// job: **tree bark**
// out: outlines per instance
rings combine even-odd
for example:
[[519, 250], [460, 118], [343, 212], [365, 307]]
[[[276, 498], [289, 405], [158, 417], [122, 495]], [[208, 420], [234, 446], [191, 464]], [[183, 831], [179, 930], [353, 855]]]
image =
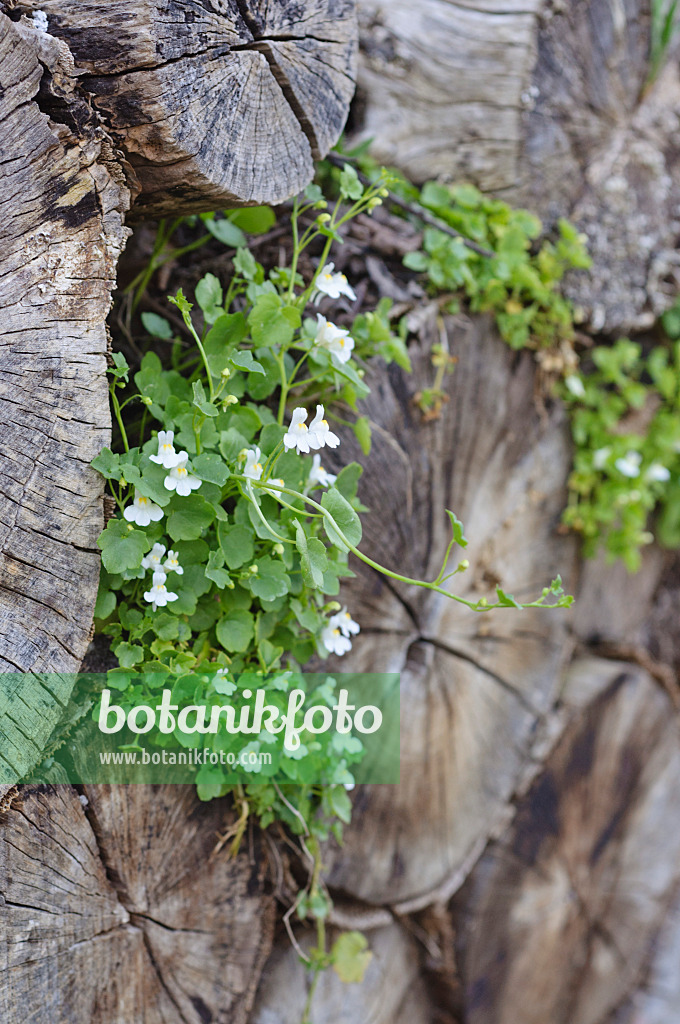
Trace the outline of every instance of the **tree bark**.
[[565, 5], [536, 0], [522, 6], [466, 0], [426, 0], [415, 7], [406, 0], [360, 0], [361, 49], [354, 141], [370, 138], [377, 158], [398, 166], [415, 179], [471, 180], [484, 190], [499, 194], [540, 214], [550, 229], [561, 215], [573, 219], [587, 235], [595, 266], [589, 275], [575, 275], [569, 288], [589, 327], [610, 333], [646, 329], [674, 300], [680, 281], [676, 241], [680, 228], [680, 172], [676, 142], [680, 121], [680, 81], [676, 51], [651, 89], [647, 87], [650, 9], [649, 0], [576, 0]]

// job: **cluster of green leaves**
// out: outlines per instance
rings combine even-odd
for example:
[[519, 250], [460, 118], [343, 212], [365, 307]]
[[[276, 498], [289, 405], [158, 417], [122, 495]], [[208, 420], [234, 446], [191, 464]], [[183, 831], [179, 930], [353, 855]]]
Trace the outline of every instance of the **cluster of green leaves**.
[[[434, 226], [425, 227], [422, 249], [405, 255], [404, 264], [411, 269], [424, 272], [434, 290], [463, 294], [473, 311], [491, 311], [494, 315], [501, 335], [512, 348], [555, 346], [560, 340], [573, 338], [573, 308], [557, 287], [568, 269], [590, 267], [590, 260], [585, 249], [585, 238], [566, 220], [559, 220], [557, 242], [542, 241], [535, 252], [531, 248], [542, 232], [541, 220], [526, 210], [513, 208], [503, 201], [486, 196], [470, 184], [448, 186], [430, 181], [424, 185], [418, 196], [419, 204], [443, 222], [494, 255], [484, 255], [466, 245], [462, 237], [453, 237]], [[455, 299], [449, 308], [458, 309]]]
[[[569, 500], [563, 521], [582, 535], [586, 555], [593, 556], [602, 544], [610, 560], [621, 558], [632, 572], [640, 566], [641, 549], [654, 538], [648, 527], [649, 515], [656, 510], [654, 533], [663, 546], [680, 547], [680, 341], [670, 341], [644, 352], [641, 345], [624, 338], [612, 346], [597, 346], [591, 351], [592, 371], [583, 376], [568, 378], [562, 394], [571, 414], [572, 433], [575, 446], [574, 467], [569, 480]], [[669, 330], [674, 330], [675, 311], [664, 318]]]

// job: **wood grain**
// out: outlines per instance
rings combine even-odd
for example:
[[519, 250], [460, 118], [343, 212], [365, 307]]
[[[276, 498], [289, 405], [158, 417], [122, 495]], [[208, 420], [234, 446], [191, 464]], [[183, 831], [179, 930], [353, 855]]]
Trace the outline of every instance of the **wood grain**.
[[300, 191], [314, 176], [313, 159], [325, 154], [337, 140], [344, 125], [354, 89], [357, 46], [354, 0], [307, 0], [303, 3], [235, 0], [115, 0], [102, 7], [101, 0], [31, 0], [26, 6], [46, 12], [51, 31], [68, 44], [79, 67], [87, 73], [81, 80], [128, 161], [138, 193], [132, 215], [145, 217], [255, 203], [277, 203]]
[[210, 856], [225, 818], [224, 801], [201, 806], [191, 787], [88, 787], [80, 798], [71, 786], [25, 787], [3, 818], [0, 833], [0, 902], [3, 924], [0, 940], [0, 1011], [3, 1020], [42, 1023], [48, 1021], [101, 1024], [207, 1024], [243, 1024], [247, 1018], [259, 974], [270, 947], [274, 908], [264, 895], [262, 861], [251, 863], [247, 853], [234, 860]]
[[[558, 692], [560, 670], [572, 647], [566, 628], [572, 613], [527, 611], [478, 615], [424, 590], [402, 585], [355, 566], [360, 575], [344, 591], [350, 610], [363, 627], [350, 659], [343, 659], [342, 669], [402, 672], [402, 782], [397, 786], [361, 788], [355, 798], [356, 817], [341, 851], [328, 854], [330, 884], [370, 902], [397, 904], [401, 910], [427, 905], [438, 891], [454, 892], [491, 835], [506, 819], [508, 802], [528, 757], [533, 732]], [[573, 577], [575, 546], [557, 533], [569, 457], [557, 409], [543, 418], [534, 407], [532, 357], [514, 355], [500, 342], [489, 320], [448, 319], [444, 325], [450, 353], [458, 360], [446, 386], [449, 398], [438, 421], [423, 424], [412, 394], [433, 379], [428, 346], [441, 338], [435, 316], [414, 352], [414, 376], [375, 368], [367, 411], [377, 426], [360, 493], [371, 511], [365, 518], [363, 549], [375, 560], [404, 574], [434, 579], [450, 536], [444, 508], [453, 508], [466, 525], [471, 545], [452, 554], [451, 569], [465, 555], [471, 568], [450, 583], [463, 596], [493, 596], [495, 582], [524, 600], [537, 593], [561, 569], [568, 586]], [[353, 455], [349, 438], [342, 446], [343, 462]]]

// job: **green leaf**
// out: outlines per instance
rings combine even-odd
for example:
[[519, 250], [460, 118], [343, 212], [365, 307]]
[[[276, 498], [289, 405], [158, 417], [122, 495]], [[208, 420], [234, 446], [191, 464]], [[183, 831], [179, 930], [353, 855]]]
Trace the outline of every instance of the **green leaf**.
[[223, 291], [219, 280], [215, 275], [208, 273], [198, 282], [195, 292], [196, 300], [201, 308], [208, 323], [213, 323], [225, 312], [222, 307], [223, 299]]
[[334, 970], [343, 983], [358, 983], [362, 981], [373, 954], [368, 948], [368, 943], [366, 937], [358, 931], [344, 932], [338, 937], [331, 948], [331, 954]]
[[144, 532], [134, 529], [133, 525], [121, 519], [112, 519], [98, 539], [97, 543], [102, 551], [102, 563], [108, 572], [115, 574], [138, 568], [144, 555], [151, 548], [151, 543]]
[[276, 215], [270, 206], [258, 206], [245, 208], [230, 213], [230, 220], [242, 230], [248, 234], [257, 235], [263, 234], [270, 230], [276, 223]]
[[132, 667], [143, 661], [144, 657], [144, 649], [141, 645], [133, 644], [126, 642], [121, 642], [113, 647], [113, 653], [117, 658], [121, 667], [126, 668]]
[[109, 448], [105, 447], [101, 451], [91, 462], [92, 467], [96, 469], [99, 473], [107, 479], [112, 479], [119, 480], [123, 474], [120, 464], [120, 456], [112, 452]]
[[168, 301], [170, 302], [178, 308], [186, 322], [188, 316], [194, 305], [188, 301], [184, 295], [183, 291], [180, 287], [175, 296], [168, 296]]
[[239, 248], [233, 261], [235, 270], [247, 281], [253, 281], [256, 276], [258, 265], [249, 249], [245, 248]]
[[499, 604], [503, 607], [513, 607], [519, 609], [522, 607], [514, 598], [513, 596], [503, 591], [497, 584], [496, 589]]
[[224, 555], [222, 551], [211, 551], [209, 556], [208, 563], [205, 573], [206, 577], [215, 583], [219, 589], [224, 589], [230, 582], [230, 574], [223, 568], [224, 562]]
[[358, 462], [351, 462], [338, 473], [335, 483], [335, 487], [348, 501], [356, 497], [359, 480], [363, 472], [363, 468]]
[[108, 372], [116, 378], [120, 378], [127, 382], [129, 377], [129, 373], [130, 367], [122, 353], [117, 352], [113, 352], [111, 356], [115, 368], [110, 368]]
[[247, 326], [245, 318], [242, 313], [220, 315], [214, 322], [203, 343], [211, 372], [214, 376], [219, 377], [228, 364], [232, 352], [235, 346], [239, 344], [247, 334]]
[[168, 320], [152, 312], [143, 312], [141, 315], [141, 322], [148, 334], [161, 339], [168, 340], [173, 337], [173, 330], [171, 325]]
[[223, 219], [217, 220], [213, 218], [209, 218], [204, 221], [206, 227], [209, 232], [226, 246], [233, 248], [247, 245], [247, 240], [242, 230], [229, 219]]
[[94, 617], [103, 620], [107, 618], [112, 614], [116, 607], [116, 596], [112, 591], [107, 589], [103, 590], [99, 590], [94, 610]]
[[258, 570], [257, 574], [249, 578], [246, 582], [252, 593], [264, 601], [271, 601], [288, 593], [290, 586], [290, 579], [286, 573], [283, 563], [279, 560], [275, 560], [269, 557], [263, 557], [257, 561]]
[[239, 430], [234, 427], [230, 427], [229, 429], [220, 433], [219, 449], [225, 460], [229, 463], [233, 463], [237, 458], [240, 452], [249, 446], [249, 440]]
[[280, 347], [287, 347], [293, 339], [294, 331], [301, 323], [300, 311], [294, 306], [282, 306], [280, 297], [275, 294], [268, 293], [262, 295], [258, 298], [249, 315], [248, 322], [255, 346]]
[[293, 520], [296, 527], [296, 546], [301, 558], [301, 565], [303, 581], [306, 586], [313, 588], [322, 589], [324, 581], [324, 573], [328, 564], [326, 548], [321, 541], [315, 538], [307, 538], [298, 520]]
[[176, 506], [170, 514], [167, 521], [167, 532], [174, 541], [198, 539], [215, 518], [215, 512], [212, 506], [201, 496], [197, 494], [192, 494], [185, 497], [176, 498]]
[[252, 530], [243, 525], [229, 526], [219, 522], [218, 527], [218, 539], [228, 567], [233, 570], [252, 560], [254, 553], [254, 538]]
[[371, 447], [372, 433], [369, 419], [365, 416], [361, 416], [355, 421], [353, 428], [355, 435], [364, 455], [369, 455]]
[[201, 381], [195, 381], [193, 384], [193, 405], [199, 409], [205, 416], [212, 418], [217, 417], [219, 411], [214, 404], [207, 399], [203, 385]]
[[265, 376], [265, 370], [261, 363], [254, 359], [251, 350], [241, 350], [232, 354], [229, 361], [238, 369], [244, 370], [250, 373], [257, 373]]
[[242, 609], [234, 609], [228, 615], [217, 622], [216, 629], [217, 639], [227, 652], [245, 652], [254, 636], [255, 622], [254, 617], [249, 611]]
[[364, 189], [360, 181], [356, 170], [350, 164], [345, 164], [339, 178], [339, 183], [341, 195], [346, 198], [354, 200], [360, 199], [364, 193]]
[[[362, 532], [361, 522], [358, 515], [348, 502], [334, 486], [322, 495], [321, 506], [328, 511], [348, 542], [355, 547], [360, 543]], [[331, 543], [343, 550], [347, 549], [345, 544], [326, 517], [323, 518], [324, 529]]]
[[463, 531], [464, 528], [462, 523], [453, 512], [447, 509], [446, 511], [450, 521], [454, 541], [460, 546], [464, 548], [468, 546], [468, 541], [465, 537]]
[[204, 453], [192, 459], [192, 469], [201, 479], [219, 486], [223, 486], [230, 475], [230, 472], [223, 459], [217, 454]]

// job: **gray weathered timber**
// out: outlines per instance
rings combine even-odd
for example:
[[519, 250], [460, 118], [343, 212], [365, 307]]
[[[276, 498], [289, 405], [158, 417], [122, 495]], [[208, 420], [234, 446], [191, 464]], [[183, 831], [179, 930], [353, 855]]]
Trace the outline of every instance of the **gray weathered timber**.
[[[373, 1024], [428, 1024], [432, 1019], [430, 1005], [419, 969], [419, 952], [416, 942], [397, 921], [369, 932], [367, 937], [372, 954], [372, 960], [361, 983], [346, 984], [341, 982], [333, 970], [329, 970], [321, 976], [311, 1002], [310, 1017], [316, 1024], [362, 1024], [369, 1021]], [[265, 967], [249, 1024], [300, 1024], [311, 978], [287, 936], [281, 939]], [[312, 943], [309, 933], [301, 942], [301, 947], [306, 953]], [[336, 937], [337, 930], [331, 928], [328, 939], [330, 945]]]
[[[109, 308], [117, 261], [127, 234], [122, 222], [130, 197], [108, 141], [86, 103], [74, 91], [70, 55], [64, 45], [32, 27], [26, 19], [16, 25], [0, 13], [0, 151], [3, 155], [0, 207], [3, 229], [0, 241], [0, 350], [0, 568], [0, 671], [12, 673], [54, 673], [47, 684], [30, 675], [6, 678], [0, 686], [0, 782], [11, 782], [33, 765], [67, 699], [73, 682], [66, 674], [76, 671], [89, 639], [99, 569], [98, 535], [102, 527], [101, 482], [88, 464], [110, 436], [105, 370], [106, 336], [104, 321]], [[37, 102], [42, 80], [41, 102], [46, 108], [68, 110], [70, 115], [52, 118]]]
[[81, 798], [70, 785], [51, 787], [23, 787], [5, 814], [0, 815], [0, 1018], [6, 1022], [104, 1024], [245, 1024], [262, 965], [270, 948], [274, 909], [264, 892], [262, 857], [252, 863], [247, 852], [232, 860], [224, 852], [212, 857], [217, 835], [227, 822], [224, 801], [201, 806], [191, 786], [87, 787]]
[[647, 90], [650, 0], [577, 0], [562, 4], [536, 0], [520, 5], [501, 0], [422, 0], [359, 0], [361, 55], [355, 137], [372, 139], [377, 157], [400, 167], [417, 180], [473, 181], [486, 191], [498, 193], [539, 213], [551, 228], [560, 216], [571, 217], [587, 235], [595, 266], [589, 276], [578, 275], [568, 285], [592, 329], [625, 332], [646, 327], [674, 300], [680, 281], [676, 242], [680, 228], [680, 168], [676, 143], [680, 127], [680, 75], [676, 52], [652, 88]]
[[[680, 766], [680, 732], [668, 698], [646, 672], [629, 664], [589, 658], [573, 663], [564, 686], [565, 702], [572, 692], [596, 691], [547, 758], [525, 797], [519, 800], [513, 825], [497, 844], [493, 842], [475, 872], [468, 890], [460, 896], [454, 922], [458, 926], [466, 1021], [475, 1024], [596, 1024], [605, 1020], [654, 1020], [630, 1014], [635, 1006], [645, 1007], [645, 978], [651, 958], [660, 979], [664, 950], [657, 946], [665, 918], [676, 897], [680, 880], [680, 834], [675, 826], [680, 812], [680, 797], [676, 783]], [[663, 997], [664, 1021], [670, 1021], [678, 1004], [672, 990], [656, 993], [656, 1013]], [[613, 1018], [613, 1011], [630, 1002], [627, 1013]], [[670, 916], [665, 932], [675, 926]]]
[[[402, 672], [402, 781], [398, 786], [370, 787], [357, 791], [355, 819], [340, 850], [327, 852], [329, 884], [368, 901], [411, 910], [456, 890], [491, 834], [506, 821], [509, 799], [524, 769], [536, 725], [556, 696], [561, 668], [572, 647], [566, 628], [571, 613], [509, 610], [481, 616], [420, 588], [402, 586], [356, 564], [359, 576], [344, 587], [343, 598], [363, 629], [345, 669]], [[362, 480], [362, 499], [372, 511], [364, 517], [363, 549], [375, 560], [406, 575], [434, 579], [451, 535], [444, 509], [452, 508], [468, 527], [470, 547], [452, 553], [450, 569], [468, 557], [471, 569], [450, 581], [450, 588], [464, 596], [494, 596], [495, 583], [524, 600], [537, 595], [557, 572], [573, 583], [575, 550], [571, 539], [556, 534], [570, 459], [558, 411], [543, 415], [534, 407], [534, 373], [531, 355], [514, 356], [500, 341], [489, 319], [462, 317], [439, 322], [434, 312], [414, 356], [413, 376], [377, 368], [370, 381], [373, 391], [366, 404], [374, 426], [373, 445]], [[424, 424], [412, 401], [414, 393], [434, 379], [428, 347], [445, 332], [450, 353], [458, 360], [446, 384], [448, 399], [438, 420]], [[350, 438], [343, 442], [343, 461], [353, 455]]]
[[81, 81], [126, 157], [140, 190], [133, 211], [136, 218], [246, 204], [280, 202], [301, 190], [313, 178], [313, 159], [325, 154], [341, 134], [354, 90], [357, 41], [354, 0], [310, 0], [272, 4], [262, 0], [110, 0], [103, 8], [100, 0], [30, 0], [25, 6], [46, 12], [50, 31], [67, 43], [83, 76]]

